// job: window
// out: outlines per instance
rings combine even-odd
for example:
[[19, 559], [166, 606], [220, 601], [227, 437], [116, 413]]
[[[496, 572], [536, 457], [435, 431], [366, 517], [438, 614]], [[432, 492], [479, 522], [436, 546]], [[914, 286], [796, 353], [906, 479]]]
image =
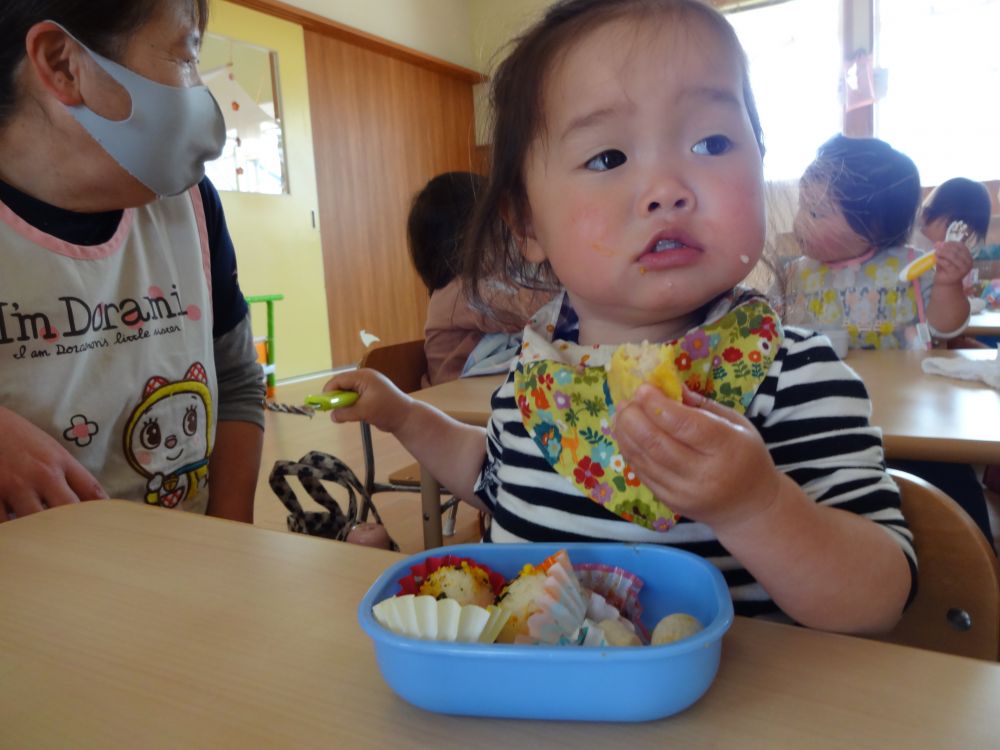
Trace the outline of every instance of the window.
[[876, 64], [887, 71], [887, 90], [875, 107], [875, 134], [916, 161], [923, 185], [934, 185], [955, 175], [986, 181], [1000, 177], [1000, 58], [996, 41], [1000, 23], [1000, 0], [875, 0]]
[[761, 119], [767, 153], [764, 160], [765, 177], [770, 181], [797, 180], [815, 156], [816, 149], [827, 139], [842, 130], [843, 114], [838, 88], [842, 66], [842, 0], [790, 0], [779, 4], [727, 14], [748, 56], [751, 82]]
[[204, 37], [200, 57], [201, 77], [218, 102], [226, 123], [227, 139], [221, 157], [206, 164], [206, 174], [219, 190], [271, 194], [280, 194], [289, 192], [285, 155], [276, 52], [208, 32]]

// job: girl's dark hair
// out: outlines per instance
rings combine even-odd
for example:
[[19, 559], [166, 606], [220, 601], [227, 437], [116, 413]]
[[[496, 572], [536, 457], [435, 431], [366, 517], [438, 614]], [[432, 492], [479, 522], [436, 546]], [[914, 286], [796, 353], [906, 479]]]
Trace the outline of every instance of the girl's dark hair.
[[548, 264], [534, 265], [523, 259], [518, 240], [525, 226], [528, 211], [524, 167], [533, 141], [544, 127], [543, 91], [547, 75], [557, 57], [585, 34], [611, 21], [629, 17], [645, 18], [659, 16], [682, 22], [697, 18], [718, 33], [738, 56], [743, 72], [743, 96], [748, 116], [760, 150], [764, 152], [762, 131], [749, 81], [746, 57], [731, 25], [719, 12], [698, 0], [563, 0], [551, 6], [539, 22], [511, 42], [512, 51], [499, 65], [492, 79], [492, 140], [489, 182], [468, 233], [464, 272], [469, 282], [471, 301], [478, 309], [500, 315], [501, 311], [491, 309], [484, 295], [485, 284], [494, 279], [518, 285], [536, 288], [550, 288], [559, 284]]
[[[18, 94], [16, 80], [17, 70], [26, 53], [25, 40], [28, 30], [37, 23], [47, 20], [52, 20], [62, 25], [88, 47], [101, 55], [117, 61], [124, 50], [129, 35], [139, 29], [153, 17], [166, 0], [4, 0], [0, 5], [0, 127], [4, 126], [17, 108]], [[200, 29], [204, 31], [208, 15], [208, 0], [186, 0], [197, 17]]]
[[408, 245], [414, 266], [430, 293], [449, 284], [461, 270], [461, 252], [478, 197], [482, 192], [486, 182], [483, 176], [468, 172], [447, 172], [434, 177], [414, 196], [407, 222]]
[[905, 244], [909, 238], [919, 207], [921, 192], [919, 174], [916, 166], [910, 158], [878, 138], [852, 138], [838, 134], [818, 148], [817, 157], [805, 171], [801, 181], [827, 185], [830, 197], [837, 203], [851, 228], [878, 250]]
[[935, 188], [928, 197], [921, 210], [921, 217], [925, 224], [943, 217], [950, 223], [954, 221], [963, 221], [972, 231], [978, 242], [985, 240], [989, 227], [992, 211], [992, 203], [988, 189], [980, 182], [960, 177], [947, 180]]

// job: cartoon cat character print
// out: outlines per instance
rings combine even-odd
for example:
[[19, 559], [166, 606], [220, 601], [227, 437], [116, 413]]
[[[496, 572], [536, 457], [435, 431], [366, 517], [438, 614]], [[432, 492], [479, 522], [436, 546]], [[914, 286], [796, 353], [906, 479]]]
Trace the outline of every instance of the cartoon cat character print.
[[194, 362], [182, 380], [171, 382], [158, 375], [149, 379], [144, 388], [141, 402], [131, 414], [124, 435], [124, 450], [130, 465], [147, 479], [145, 499], [147, 503], [172, 508], [182, 503], [208, 481], [208, 463], [211, 450], [211, 396], [204, 367], [200, 362]]

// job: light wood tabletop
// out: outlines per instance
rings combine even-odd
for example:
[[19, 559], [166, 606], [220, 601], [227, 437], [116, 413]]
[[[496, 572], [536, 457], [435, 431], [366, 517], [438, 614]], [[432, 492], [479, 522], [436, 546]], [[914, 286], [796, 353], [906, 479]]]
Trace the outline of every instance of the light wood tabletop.
[[505, 374], [462, 378], [426, 388], [411, 394], [414, 398], [434, 406], [457, 420], [473, 425], [484, 426], [488, 423], [490, 412], [490, 400], [494, 391], [504, 382]]
[[[988, 349], [962, 350], [934, 350], [926, 352], [885, 350], [852, 350], [844, 361], [864, 380], [873, 404], [872, 423], [882, 428], [887, 458], [894, 459], [945, 461], [979, 464], [1000, 464], [1000, 393], [984, 384], [925, 374], [919, 363], [926, 357], [985, 359], [996, 357], [996, 351]], [[457, 419], [472, 424], [485, 425], [488, 419], [490, 397], [503, 380], [503, 375], [462, 379], [417, 392], [414, 397], [436, 406]]]
[[1000, 392], [981, 383], [927, 374], [921, 368], [921, 360], [930, 357], [981, 359], [995, 358], [997, 352], [987, 349], [965, 349], [961, 350], [904, 351], [882, 350], [852, 350], [844, 361], [860, 375], [868, 389], [873, 405], [872, 423], [882, 428], [887, 458], [982, 464], [1000, 463]]
[[983, 312], [971, 315], [969, 325], [962, 335], [968, 336], [991, 336], [996, 337], [1000, 336], [1000, 311], [983, 311]]
[[[903, 351], [893, 350], [852, 350], [844, 361], [865, 381], [873, 406], [872, 423], [882, 429], [886, 457], [890, 459], [935, 461], [975, 464], [1000, 464], [1000, 393], [980, 383], [924, 374], [920, 361], [928, 356], [982, 359], [996, 357], [996, 351], [988, 349]], [[413, 397], [435, 406], [460, 421], [482, 426], [489, 421], [491, 396], [504, 380], [504, 374], [460, 379], [415, 392]], [[439, 485], [426, 472], [421, 473], [425, 547], [441, 545], [439, 513], [440, 501]]]
[[1000, 664], [739, 618], [724, 639], [721, 669], [709, 692], [687, 712], [644, 724], [599, 724], [460, 718], [423, 712], [398, 699], [381, 679], [370, 643], [357, 623], [356, 606], [378, 574], [400, 558], [392, 553], [117, 501], [99, 501], [50, 510], [0, 526], [0, 747], [32, 749], [197, 748], [574, 748], [622, 746], [632, 748], [890, 748], [994, 748], [1000, 731]]

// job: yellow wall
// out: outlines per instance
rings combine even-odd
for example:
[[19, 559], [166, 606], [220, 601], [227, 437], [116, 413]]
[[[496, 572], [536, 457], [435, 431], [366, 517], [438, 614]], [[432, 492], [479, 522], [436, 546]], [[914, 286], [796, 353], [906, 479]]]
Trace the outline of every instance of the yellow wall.
[[[303, 33], [297, 25], [224, 2], [214, 2], [208, 30], [277, 51], [282, 96], [290, 194], [279, 196], [226, 192], [221, 194], [228, 225], [236, 248], [241, 287], [245, 295], [281, 293], [286, 299], [276, 303], [276, 375], [280, 379], [329, 370], [331, 361], [319, 226], [313, 227], [313, 211], [318, 217], [316, 185]], [[259, 303], [252, 307], [255, 335], [266, 334], [265, 306]]]

